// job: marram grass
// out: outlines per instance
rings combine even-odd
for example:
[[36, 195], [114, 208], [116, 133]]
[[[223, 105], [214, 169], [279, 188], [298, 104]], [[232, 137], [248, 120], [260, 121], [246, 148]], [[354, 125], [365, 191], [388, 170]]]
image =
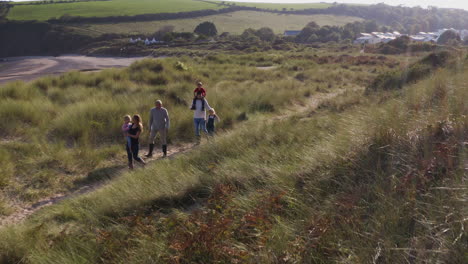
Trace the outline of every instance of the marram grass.
[[[350, 104], [342, 98], [314, 113], [302, 113], [271, 121], [261, 119], [244, 122], [235, 129], [184, 155], [152, 164], [145, 169], [124, 174], [98, 191], [45, 209], [23, 224], [0, 230], [0, 255], [4, 261], [34, 263], [343, 263], [384, 263], [425, 262], [462, 263], [466, 261], [466, 233], [462, 227], [466, 212], [463, 199], [466, 195], [466, 151], [464, 144], [468, 127], [465, 80], [466, 70], [458, 72], [442, 70], [426, 80], [407, 87], [400, 93], [375, 94]], [[347, 106], [338, 109], [334, 105]]]
[[[219, 131], [230, 129], [238, 123], [259, 115], [277, 112], [283, 107], [298, 101], [305, 100], [304, 94], [312, 94], [315, 90], [303, 82], [288, 77], [295, 72], [274, 70], [267, 71], [258, 69], [254, 66], [258, 59], [280, 63], [285, 55], [279, 54], [273, 55], [260, 53], [254, 56], [250, 62], [246, 56], [211, 55], [210, 59], [197, 58], [161, 59], [148, 59], [137, 63], [126, 69], [111, 69], [96, 73], [71, 72], [60, 76], [43, 78], [29, 83], [13, 82], [0, 87], [0, 117], [7, 125], [1, 129], [0, 151], [8, 154], [3, 158], [5, 171], [1, 180], [3, 200], [1, 214], [7, 214], [19, 203], [28, 203], [37, 201], [52, 194], [77, 188], [81, 182], [86, 181], [95, 170], [104, 169], [119, 160], [124, 164], [123, 138], [120, 130], [123, 115], [139, 113], [143, 118], [145, 129], [142, 139], [142, 148], [146, 147], [148, 133], [147, 126], [149, 111], [156, 99], [161, 99], [169, 111], [172, 121], [168, 139], [170, 144], [182, 144], [193, 140], [193, 126], [192, 113], [189, 109], [196, 80], [202, 80], [208, 90], [208, 100], [221, 116], [222, 121], [218, 126]], [[181, 63], [187, 65], [185, 69], [176, 68]], [[249, 62], [249, 66], [241, 66], [244, 62]]]

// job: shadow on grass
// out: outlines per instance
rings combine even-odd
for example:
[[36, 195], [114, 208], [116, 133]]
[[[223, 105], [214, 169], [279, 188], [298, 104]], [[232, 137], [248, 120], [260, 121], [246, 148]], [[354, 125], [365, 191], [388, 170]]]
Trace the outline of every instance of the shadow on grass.
[[77, 186], [79, 186], [93, 184], [99, 182], [112, 179], [116, 177], [121, 171], [127, 167], [124, 165], [116, 165], [114, 166], [108, 167], [95, 170], [89, 173], [88, 174], [85, 178], [79, 179], [73, 182]]
[[179, 209], [185, 211], [189, 211], [193, 210], [197, 208], [212, 194], [212, 190], [210, 186], [202, 185], [197, 185], [188, 189], [183, 193], [179, 195], [175, 196], [158, 197], [158, 198], [151, 201], [141, 208], [138, 213], [144, 215], [150, 215], [155, 212], [165, 213], [165, 214], [169, 213], [175, 209]]
[[[206, 202], [214, 197], [218, 191], [216, 189], [216, 185], [231, 185], [237, 192], [241, 192], [245, 190], [248, 183], [233, 179], [226, 181], [214, 183], [201, 183], [193, 186], [185, 190], [178, 195], [170, 196], [161, 196], [145, 203], [137, 208], [133, 208], [113, 213], [107, 214], [108, 217], [115, 218], [137, 216], [150, 216], [156, 213], [169, 214], [175, 210], [180, 210], [186, 212], [191, 212], [203, 207], [206, 206]], [[260, 179], [256, 178], [250, 179], [250, 183], [255, 182], [261, 185], [265, 184]]]

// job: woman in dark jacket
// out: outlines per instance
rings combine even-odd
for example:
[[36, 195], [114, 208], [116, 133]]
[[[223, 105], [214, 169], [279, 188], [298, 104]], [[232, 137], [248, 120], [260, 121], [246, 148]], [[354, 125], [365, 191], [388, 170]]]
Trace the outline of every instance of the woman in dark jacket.
[[128, 129], [127, 136], [130, 137], [130, 146], [127, 145], [128, 165], [130, 169], [133, 169], [133, 159], [145, 165], [145, 161], [138, 156], [139, 148], [139, 137], [143, 130], [143, 126], [142, 121], [140, 115], [136, 114], [135, 114], [132, 119], [132, 123], [133, 125]]

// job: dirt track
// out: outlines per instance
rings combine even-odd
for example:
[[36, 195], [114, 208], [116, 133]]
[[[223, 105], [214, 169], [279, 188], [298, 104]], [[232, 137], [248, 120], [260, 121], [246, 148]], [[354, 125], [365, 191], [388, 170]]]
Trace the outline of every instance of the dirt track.
[[[71, 198], [91, 192], [98, 189], [102, 187], [110, 181], [103, 181], [88, 185], [84, 185], [74, 190], [67, 193], [59, 193], [43, 199], [35, 203], [26, 206], [22, 206], [22, 208], [18, 208], [16, 212], [11, 215], [4, 217], [0, 216], [0, 227], [21, 222], [23, 220], [37, 211], [47, 206], [53, 205], [63, 200]], [[185, 153], [193, 149], [197, 145], [193, 143], [189, 143], [185, 144], [172, 146], [168, 149], [168, 154], [167, 158], [172, 159], [176, 157], [181, 154]], [[129, 170], [125, 165], [118, 165], [113, 167], [113, 173], [117, 175]], [[150, 163], [155, 162], [163, 159], [157, 150], [153, 158], [145, 158], [146, 163]], [[136, 168], [139, 170], [140, 164], [136, 163]]]
[[30, 57], [18, 57], [6, 58], [6, 61], [0, 61], [0, 84], [17, 80], [29, 81], [48, 75], [56, 75], [75, 70], [82, 71], [94, 71], [107, 68], [122, 67], [128, 66], [134, 62], [143, 59], [144, 57], [125, 58], [115, 57], [90, 57], [74, 55], [65, 55], [67, 56], [53, 57], [40, 57], [36, 56]]
[[[34, 204], [17, 209], [17, 211], [11, 215], [4, 217], [0, 217], [0, 227], [19, 223], [42, 208], [48, 206], [53, 205], [63, 200], [91, 192], [103, 186], [106, 182], [94, 183], [96, 184], [82, 186], [78, 189], [70, 193], [58, 194], [52, 196], [44, 199]], [[282, 115], [275, 117], [270, 121], [284, 119], [294, 114], [308, 112], [316, 109], [319, 105], [322, 102], [343, 94], [346, 91], [342, 90], [331, 93], [323, 94], [319, 93], [309, 99], [302, 105], [295, 104]], [[175, 158], [179, 154], [191, 151], [197, 145], [193, 144], [184, 144], [186, 145], [174, 146], [169, 149], [168, 158]], [[117, 174], [126, 171], [125, 166], [121, 166], [122, 167], [114, 172]], [[160, 158], [156, 157], [151, 159], [146, 160], [150, 162], [159, 160]], [[363, 90], [363, 88], [358, 88], [353, 91]]]

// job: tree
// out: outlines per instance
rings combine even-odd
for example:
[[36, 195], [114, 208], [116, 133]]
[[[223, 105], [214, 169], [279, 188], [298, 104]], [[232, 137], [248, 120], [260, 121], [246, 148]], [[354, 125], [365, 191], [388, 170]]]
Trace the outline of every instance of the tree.
[[224, 33], [220, 34], [220, 38], [226, 38], [230, 36], [230, 33], [228, 32], [222, 32]]
[[314, 43], [312, 42], [317, 42], [319, 39], [317, 35], [316, 34], [312, 34], [308, 37], [307, 42]]
[[321, 41], [326, 42], [333, 41], [335, 42], [339, 42], [341, 39], [341, 37], [339, 33], [337, 32], [333, 32], [329, 34]]
[[249, 28], [245, 30], [244, 31], [241, 35], [241, 39], [244, 41], [251, 42], [256, 42], [260, 41], [259, 37], [256, 35], [256, 31], [253, 29]]
[[174, 37], [172, 32], [168, 32], [166, 33], [162, 36], [162, 40], [166, 42], [170, 42], [174, 40]]
[[347, 39], [351, 40], [355, 38], [355, 35], [353, 31], [349, 28], [344, 28], [342, 33], [342, 37], [343, 39]]
[[295, 38], [297, 42], [307, 42], [309, 38], [312, 34], [316, 35], [316, 30], [310, 27], [308, 27], [306, 26]]
[[275, 37], [276, 37], [272, 29], [267, 27], [262, 27], [264, 28], [261, 28], [255, 32], [255, 35], [261, 39], [263, 41], [268, 41], [270, 42], [274, 41]]
[[[296, 37], [296, 41], [299, 42], [313, 42], [318, 40], [317, 31], [320, 30], [320, 27], [316, 22], [312, 21], [313, 22], [309, 22]], [[315, 36], [311, 38], [311, 35], [315, 35]]]
[[373, 32], [378, 31], [378, 26], [376, 22], [377, 21], [367, 21], [365, 25], [365, 31], [368, 32]]
[[437, 43], [440, 44], [444, 45], [447, 44], [455, 42], [453, 41], [460, 42], [461, 40], [460, 35], [456, 32], [452, 30], [447, 30], [438, 38]]
[[172, 33], [174, 31], [175, 27], [172, 25], [164, 25], [166, 26], [162, 26], [159, 30], [154, 33], [154, 37], [157, 39], [161, 39], [168, 33]]
[[311, 22], [310, 22], [305, 26], [313, 29], [317, 29], [321, 27], [315, 22], [313, 21]]
[[217, 30], [215, 25], [214, 24], [214, 23], [206, 21], [200, 24], [196, 27], [194, 31], [195, 33], [211, 37], [217, 35]]

